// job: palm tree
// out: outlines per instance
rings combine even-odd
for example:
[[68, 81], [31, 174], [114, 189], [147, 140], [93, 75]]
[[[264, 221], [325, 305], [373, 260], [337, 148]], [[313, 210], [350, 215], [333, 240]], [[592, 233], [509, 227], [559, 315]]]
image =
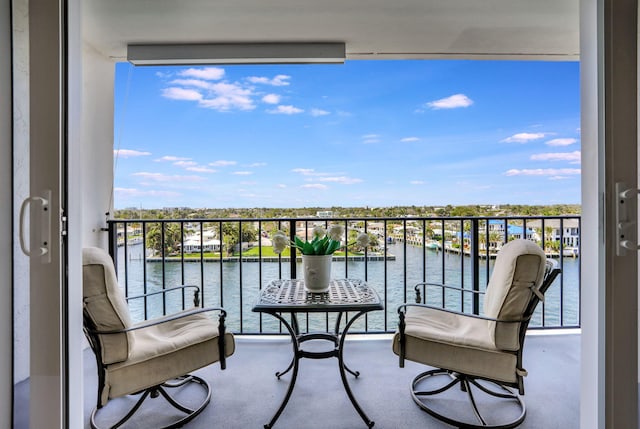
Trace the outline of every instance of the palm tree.
[[[181, 242], [182, 235], [181, 224], [177, 223], [161, 223], [147, 223], [146, 240], [146, 246], [154, 251], [155, 254], [166, 255], [170, 255], [179, 251]], [[163, 231], [164, 229], [164, 250], [162, 246]]]

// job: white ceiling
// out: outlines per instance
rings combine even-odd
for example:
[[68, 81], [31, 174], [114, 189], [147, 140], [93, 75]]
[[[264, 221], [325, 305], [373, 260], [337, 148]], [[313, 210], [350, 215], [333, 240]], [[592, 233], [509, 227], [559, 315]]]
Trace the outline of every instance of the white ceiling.
[[126, 44], [131, 43], [219, 43], [242, 42], [345, 42], [347, 55], [349, 59], [404, 58], [478, 58], [576, 60], [579, 53], [579, 0], [86, 0], [82, 2], [84, 36], [88, 43], [104, 55], [119, 61], [126, 59]]

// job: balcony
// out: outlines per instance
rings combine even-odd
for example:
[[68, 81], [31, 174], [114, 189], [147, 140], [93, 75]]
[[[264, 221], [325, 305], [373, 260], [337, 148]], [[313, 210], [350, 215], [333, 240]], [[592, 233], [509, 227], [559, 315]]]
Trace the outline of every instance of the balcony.
[[[347, 231], [365, 231], [377, 237], [377, 245], [359, 253], [349, 251], [335, 256], [333, 276], [363, 278], [379, 292], [387, 310], [373, 313], [353, 327], [344, 353], [347, 363], [361, 372], [360, 378], [348, 380], [362, 407], [380, 428], [411, 427], [447, 427], [419, 410], [409, 396], [409, 382], [423, 367], [409, 361], [403, 370], [391, 350], [390, 335], [397, 327], [396, 307], [402, 302], [414, 300], [413, 284], [423, 281], [445, 282], [472, 290], [484, 290], [491, 271], [494, 257], [502, 244], [513, 238], [527, 238], [543, 244], [549, 257], [558, 258], [562, 270], [533, 319], [525, 346], [524, 363], [529, 375], [525, 381], [528, 416], [521, 428], [578, 427], [580, 379], [580, 216], [551, 217], [457, 218], [350, 218], [115, 220], [109, 223], [110, 248], [116, 264], [120, 282], [127, 296], [150, 292], [180, 284], [200, 285], [202, 305], [223, 305], [228, 311], [228, 328], [237, 335], [237, 349], [224, 372], [215, 364], [198, 372], [213, 384], [212, 404], [187, 428], [210, 427], [232, 428], [259, 427], [268, 422], [286, 392], [288, 377], [277, 380], [273, 373], [287, 366], [291, 356], [291, 345], [277, 320], [250, 311], [260, 289], [272, 279], [295, 278], [302, 271], [299, 254], [271, 256], [269, 234], [274, 228], [304, 237], [315, 224], [343, 223]], [[282, 428], [352, 428], [366, 427], [344, 394], [334, 359], [301, 362], [298, 381], [290, 402], [275, 426]], [[194, 296], [177, 294], [165, 301], [152, 297], [131, 308], [136, 320], [149, 319], [191, 305]], [[85, 419], [94, 406], [97, 380], [93, 352], [84, 350], [84, 389]], [[482, 303], [463, 298], [459, 294], [427, 295], [428, 303], [473, 313], [482, 310]], [[334, 323], [331, 314], [300, 316], [301, 330], [323, 330]], [[16, 388], [16, 404], [28, 402], [29, 380]], [[156, 417], [159, 409], [145, 405], [142, 410], [144, 419]], [[130, 398], [118, 398], [112, 406], [127, 408]], [[16, 418], [15, 427], [28, 427], [27, 415]], [[252, 401], [238, 400], [238, 392], [251, 392]], [[252, 236], [249, 231], [256, 233], [258, 240], [240, 240]], [[323, 416], [312, 420], [309, 415]]]

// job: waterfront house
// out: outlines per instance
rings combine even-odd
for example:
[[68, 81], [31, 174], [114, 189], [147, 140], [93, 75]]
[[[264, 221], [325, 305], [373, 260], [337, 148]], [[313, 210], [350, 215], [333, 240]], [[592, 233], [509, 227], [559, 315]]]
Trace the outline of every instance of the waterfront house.
[[184, 244], [182, 248], [185, 253], [198, 253], [202, 251], [205, 252], [219, 252], [221, 249], [221, 244], [220, 240], [205, 237], [203, 241], [199, 234], [195, 234], [186, 238]]
[[555, 221], [558, 225], [553, 227], [551, 235], [551, 239], [554, 241], [560, 241], [561, 237], [564, 247], [578, 248], [580, 244], [579, 241], [579, 222], [576, 220], [567, 220], [561, 228], [558, 221]]
[[505, 235], [506, 237], [506, 241], [517, 239], [526, 239], [535, 241], [539, 239], [539, 236], [536, 231], [530, 228], [526, 228], [526, 232], [523, 226], [506, 223], [506, 235], [505, 232], [505, 222], [497, 220], [489, 220], [489, 229], [490, 233], [497, 233], [501, 241], [505, 242]]
[[557, 248], [561, 244], [566, 249], [577, 252], [580, 246], [580, 222], [576, 219], [551, 219], [546, 219], [543, 224], [540, 220], [534, 220], [528, 224], [537, 230], [539, 230], [545, 241], [557, 244]]

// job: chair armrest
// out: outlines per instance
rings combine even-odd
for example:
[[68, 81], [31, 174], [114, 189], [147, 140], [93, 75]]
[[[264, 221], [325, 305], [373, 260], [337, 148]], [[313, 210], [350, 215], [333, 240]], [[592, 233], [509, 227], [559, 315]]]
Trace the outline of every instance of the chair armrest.
[[87, 329], [92, 334], [105, 335], [112, 334], [116, 334], [129, 332], [162, 324], [171, 321], [176, 320], [196, 314], [213, 311], [220, 311], [223, 320], [227, 314], [223, 308], [219, 307], [208, 307], [206, 308], [199, 308], [183, 312], [177, 313], [157, 319], [151, 321], [143, 322], [125, 329], [108, 330], [100, 331], [102, 330]]
[[200, 287], [195, 285], [180, 285], [182, 286], [178, 286], [164, 289], [154, 292], [133, 296], [127, 297], [125, 298], [127, 301], [146, 297], [159, 294], [164, 294], [171, 291], [190, 288], [195, 288], [197, 293], [199, 293], [200, 289]]
[[144, 298], [155, 295], [161, 294], [165, 294], [172, 291], [179, 290], [183, 290], [189, 288], [195, 288], [194, 297], [194, 306], [198, 307], [200, 304], [200, 287], [195, 285], [183, 285], [179, 286], [163, 289], [159, 291], [128, 297], [125, 298], [127, 302], [134, 299]]
[[477, 291], [472, 289], [468, 289], [446, 285], [445, 284], [428, 282], [422, 282], [415, 285], [414, 289], [416, 293], [416, 303], [421, 303], [422, 298], [421, 297], [420, 287], [422, 286], [422, 290], [426, 298], [426, 293], [425, 289], [429, 286], [439, 287], [443, 289], [449, 289], [458, 291], [463, 292], [477, 294], [484, 294], [484, 291]]
[[486, 317], [488, 316], [470, 314], [444, 308], [432, 306], [432, 305], [416, 303], [406, 303], [399, 306], [397, 310], [399, 314], [404, 315], [407, 307], [417, 307], [428, 308], [433, 310], [440, 311], [452, 314], [460, 315], [468, 317], [490, 321], [505, 323], [520, 323], [525, 321], [529, 319], [501, 319]]

